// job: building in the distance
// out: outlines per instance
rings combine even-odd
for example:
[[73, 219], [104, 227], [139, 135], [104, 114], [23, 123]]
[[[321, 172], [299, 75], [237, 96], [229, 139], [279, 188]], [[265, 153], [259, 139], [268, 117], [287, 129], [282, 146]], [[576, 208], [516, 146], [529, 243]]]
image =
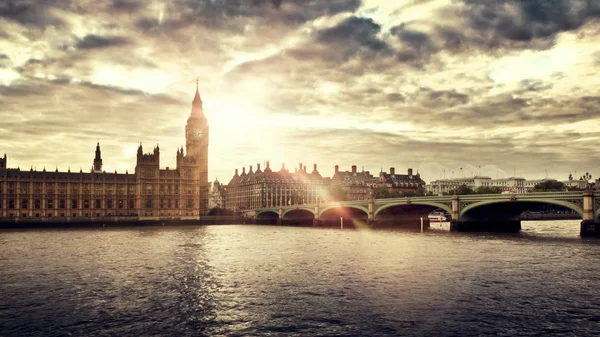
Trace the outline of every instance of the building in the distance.
[[273, 171], [268, 160], [263, 172], [258, 164], [255, 172], [251, 165], [248, 172], [243, 167], [240, 175], [238, 168], [226, 188], [225, 201], [226, 208], [233, 211], [239, 211], [250, 209], [321, 202], [329, 184], [329, 179], [321, 176], [317, 169], [316, 163], [309, 174], [306, 167], [300, 163], [299, 167], [292, 173], [286, 169], [284, 164], [279, 171]]
[[351, 171], [340, 171], [338, 165], [336, 165], [333, 177], [331, 179], [332, 186], [339, 186], [345, 189], [347, 193], [347, 200], [365, 200], [369, 198], [370, 192], [373, 186], [378, 182], [378, 178], [370, 174], [370, 171], [363, 171], [358, 172], [356, 164], [351, 166]]
[[145, 154], [141, 144], [138, 148], [135, 173], [112, 173], [103, 171], [100, 144], [97, 144], [91, 172], [64, 172], [36, 171], [32, 169], [23, 171], [18, 168], [9, 168], [6, 154], [0, 161], [0, 217], [14, 219], [31, 218], [45, 220], [55, 218], [67, 220], [110, 217], [134, 217], [138, 219], [167, 218], [195, 218], [208, 212], [208, 124], [203, 109], [202, 102], [197, 88], [192, 104], [192, 110], [186, 125], [186, 149], [178, 149], [176, 155], [176, 169], [160, 169], [160, 150], [158, 146], [154, 147], [152, 152]]
[[407, 169], [407, 174], [396, 174], [394, 167], [390, 167], [390, 173], [381, 171], [377, 180], [375, 187], [379, 188], [382, 187], [387, 187], [389, 191], [414, 192], [421, 190], [425, 191], [425, 182], [421, 178], [419, 173], [413, 174], [412, 168]]
[[218, 179], [213, 182], [210, 193], [209, 206], [209, 210], [214, 208], [218, 208], [225, 209], [225, 198], [226, 186], [220, 183]]

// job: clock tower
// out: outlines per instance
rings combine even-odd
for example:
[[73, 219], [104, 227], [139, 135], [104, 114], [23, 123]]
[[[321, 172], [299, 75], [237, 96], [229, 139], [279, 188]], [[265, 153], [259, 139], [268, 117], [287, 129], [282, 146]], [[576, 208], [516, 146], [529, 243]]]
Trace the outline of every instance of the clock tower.
[[198, 201], [196, 204], [199, 209], [200, 215], [204, 215], [208, 213], [209, 186], [208, 179], [208, 157], [209, 129], [207, 120], [203, 110], [203, 104], [198, 89], [198, 80], [197, 83], [196, 92], [192, 104], [192, 109], [186, 125], [186, 156], [195, 164], [192, 175], [192, 179], [197, 182], [198, 190]]

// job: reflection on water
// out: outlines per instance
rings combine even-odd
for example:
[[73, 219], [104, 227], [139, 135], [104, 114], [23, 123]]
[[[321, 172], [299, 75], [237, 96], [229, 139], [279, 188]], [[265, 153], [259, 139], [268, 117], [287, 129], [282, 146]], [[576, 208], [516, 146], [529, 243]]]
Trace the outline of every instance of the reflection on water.
[[180, 336], [225, 335], [229, 336], [272, 335], [424, 336], [437, 335], [471, 336], [489, 334], [504, 336], [524, 335], [585, 336], [600, 332], [600, 275], [600, 240], [578, 238], [579, 221], [523, 222], [523, 233], [510, 234], [429, 232], [421, 233], [381, 230], [371, 231], [265, 226], [154, 227], [122, 229], [0, 231], [0, 336], [118, 336], [123, 335]]

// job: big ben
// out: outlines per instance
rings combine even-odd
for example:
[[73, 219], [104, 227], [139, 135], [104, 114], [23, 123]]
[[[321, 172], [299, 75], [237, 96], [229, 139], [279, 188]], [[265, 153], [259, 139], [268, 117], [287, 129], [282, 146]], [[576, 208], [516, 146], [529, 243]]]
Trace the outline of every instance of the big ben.
[[203, 103], [198, 90], [198, 83], [196, 83], [196, 92], [192, 104], [192, 109], [186, 125], [186, 153], [194, 162], [194, 168], [192, 173], [193, 179], [198, 182], [197, 192], [198, 194], [197, 205], [200, 215], [206, 215], [208, 212], [209, 187], [208, 180], [208, 159], [209, 129], [208, 122], [203, 110]]

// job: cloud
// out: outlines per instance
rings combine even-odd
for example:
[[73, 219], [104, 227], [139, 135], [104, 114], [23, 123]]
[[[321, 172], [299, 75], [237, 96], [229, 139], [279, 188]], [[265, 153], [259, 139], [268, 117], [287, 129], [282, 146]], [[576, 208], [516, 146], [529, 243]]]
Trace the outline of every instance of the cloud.
[[124, 45], [129, 43], [126, 38], [115, 36], [100, 36], [92, 34], [87, 35], [76, 43], [76, 48], [86, 50], [93, 49], [99, 49]]
[[371, 57], [380, 54], [391, 54], [391, 47], [377, 36], [381, 29], [380, 25], [376, 23], [371, 19], [353, 16], [346, 19], [334, 27], [325, 29], [318, 32], [317, 39], [320, 43], [326, 44], [330, 48], [334, 48], [334, 50], [340, 50], [343, 59], [347, 59], [360, 53], [364, 57]]
[[26, 25], [28, 25], [40, 28], [44, 28], [50, 26], [62, 27], [66, 24], [63, 20], [52, 14], [48, 7], [33, 0], [26, 1], [7, 0], [0, 4], [0, 17]]

